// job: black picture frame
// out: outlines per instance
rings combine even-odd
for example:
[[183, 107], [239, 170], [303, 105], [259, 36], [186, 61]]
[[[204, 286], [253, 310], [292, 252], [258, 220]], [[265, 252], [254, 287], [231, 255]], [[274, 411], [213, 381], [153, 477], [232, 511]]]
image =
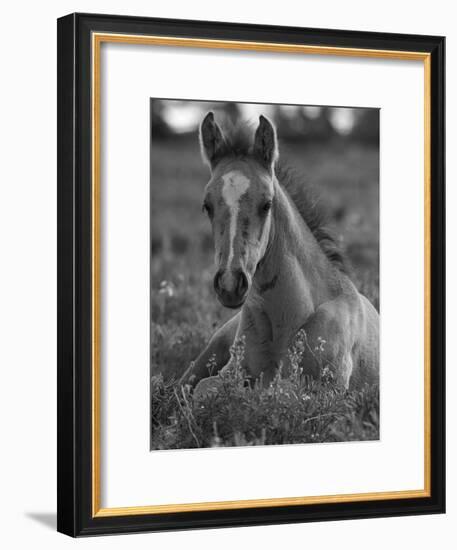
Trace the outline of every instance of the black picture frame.
[[[96, 535], [148, 531], [273, 524], [438, 513], [445, 512], [445, 202], [445, 39], [441, 37], [255, 25], [88, 14], [72, 14], [58, 19], [58, 495], [58, 531], [71, 536]], [[92, 377], [91, 373], [92, 335], [91, 296], [92, 291], [91, 188], [91, 37], [94, 32], [294, 44], [429, 53], [431, 60], [430, 132], [431, 148], [431, 218], [430, 222], [431, 258], [431, 327], [430, 458], [431, 462], [430, 493], [429, 497], [203, 511], [92, 517]]]

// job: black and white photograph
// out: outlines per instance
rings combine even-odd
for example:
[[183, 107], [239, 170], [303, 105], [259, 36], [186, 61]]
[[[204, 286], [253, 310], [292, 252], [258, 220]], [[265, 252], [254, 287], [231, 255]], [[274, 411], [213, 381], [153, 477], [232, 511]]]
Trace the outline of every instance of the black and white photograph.
[[380, 439], [379, 272], [379, 207], [380, 109], [318, 105], [284, 105], [150, 98], [150, 450], [331, 443]]
[[453, 466], [457, 460], [456, 415], [457, 349], [445, 341], [457, 331], [454, 309], [457, 268], [453, 235], [457, 233], [457, 185], [445, 185], [457, 179], [457, 135], [451, 122], [457, 119], [457, 35], [452, 3], [438, 0], [429, 6], [386, 0], [374, 6], [355, 0], [305, 3], [287, 0], [270, 7], [260, 0], [133, 2], [53, 0], [42, 2], [9, 2], [3, 6], [1, 116], [4, 138], [0, 192], [2, 251], [0, 283], [2, 394], [2, 548], [67, 550], [75, 544], [124, 549], [197, 550], [277, 550], [285, 545], [335, 550], [390, 550], [404, 541], [415, 550], [448, 549], [456, 537], [457, 499]]

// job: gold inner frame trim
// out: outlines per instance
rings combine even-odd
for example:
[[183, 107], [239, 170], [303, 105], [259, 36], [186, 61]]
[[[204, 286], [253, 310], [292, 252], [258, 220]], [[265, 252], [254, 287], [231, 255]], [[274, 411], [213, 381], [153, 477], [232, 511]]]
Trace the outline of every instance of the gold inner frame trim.
[[[430, 338], [431, 320], [431, 104], [431, 57], [429, 53], [419, 52], [351, 48], [242, 41], [102, 33], [93, 32], [92, 37], [92, 76], [91, 91], [92, 127], [92, 310], [92, 514], [93, 518], [134, 515], [255, 508], [279, 506], [353, 502], [429, 497], [431, 493], [431, 342]], [[100, 253], [100, 111], [100, 48], [102, 43], [113, 43], [160, 46], [235, 50], [352, 57], [365, 57], [411, 61], [422, 61], [424, 65], [424, 275], [424, 489], [348, 494], [226, 501], [204, 502], [109, 508], [101, 507], [100, 437], [100, 348], [100, 304], [101, 300]]]

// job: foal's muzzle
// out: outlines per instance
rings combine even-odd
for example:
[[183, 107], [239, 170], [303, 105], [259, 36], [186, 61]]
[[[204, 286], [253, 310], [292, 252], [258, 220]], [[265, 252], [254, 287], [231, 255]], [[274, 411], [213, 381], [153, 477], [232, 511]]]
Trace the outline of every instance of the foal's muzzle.
[[225, 307], [232, 308], [237, 308], [244, 304], [249, 287], [249, 281], [248, 277], [242, 269], [237, 269], [235, 270], [219, 270], [214, 277], [214, 287], [220, 301]]

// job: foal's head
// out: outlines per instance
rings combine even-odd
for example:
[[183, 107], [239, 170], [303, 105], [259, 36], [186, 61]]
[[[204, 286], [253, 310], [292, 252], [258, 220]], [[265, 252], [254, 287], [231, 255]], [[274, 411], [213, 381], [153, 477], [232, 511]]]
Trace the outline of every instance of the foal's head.
[[200, 137], [203, 158], [211, 170], [211, 178], [205, 189], [203, 208], [212, 224], [217, 272], [214, 278], [214, 287], [219, 299], [224, 306], [232, 308], [240, 307], [244, 302], [249, 291], [256, 268], [266, 251], [269, 240], [271, 224], [271, 212], [274, 199], [274, 166], [277, 156], [277, 143], [275, 129], [269, 120], [261, 115], [252, 143], [238, 143], [239, 136], [225, 135], [214, 119], [214, 115], [211, 111], [205, 116], [200, 129]]

